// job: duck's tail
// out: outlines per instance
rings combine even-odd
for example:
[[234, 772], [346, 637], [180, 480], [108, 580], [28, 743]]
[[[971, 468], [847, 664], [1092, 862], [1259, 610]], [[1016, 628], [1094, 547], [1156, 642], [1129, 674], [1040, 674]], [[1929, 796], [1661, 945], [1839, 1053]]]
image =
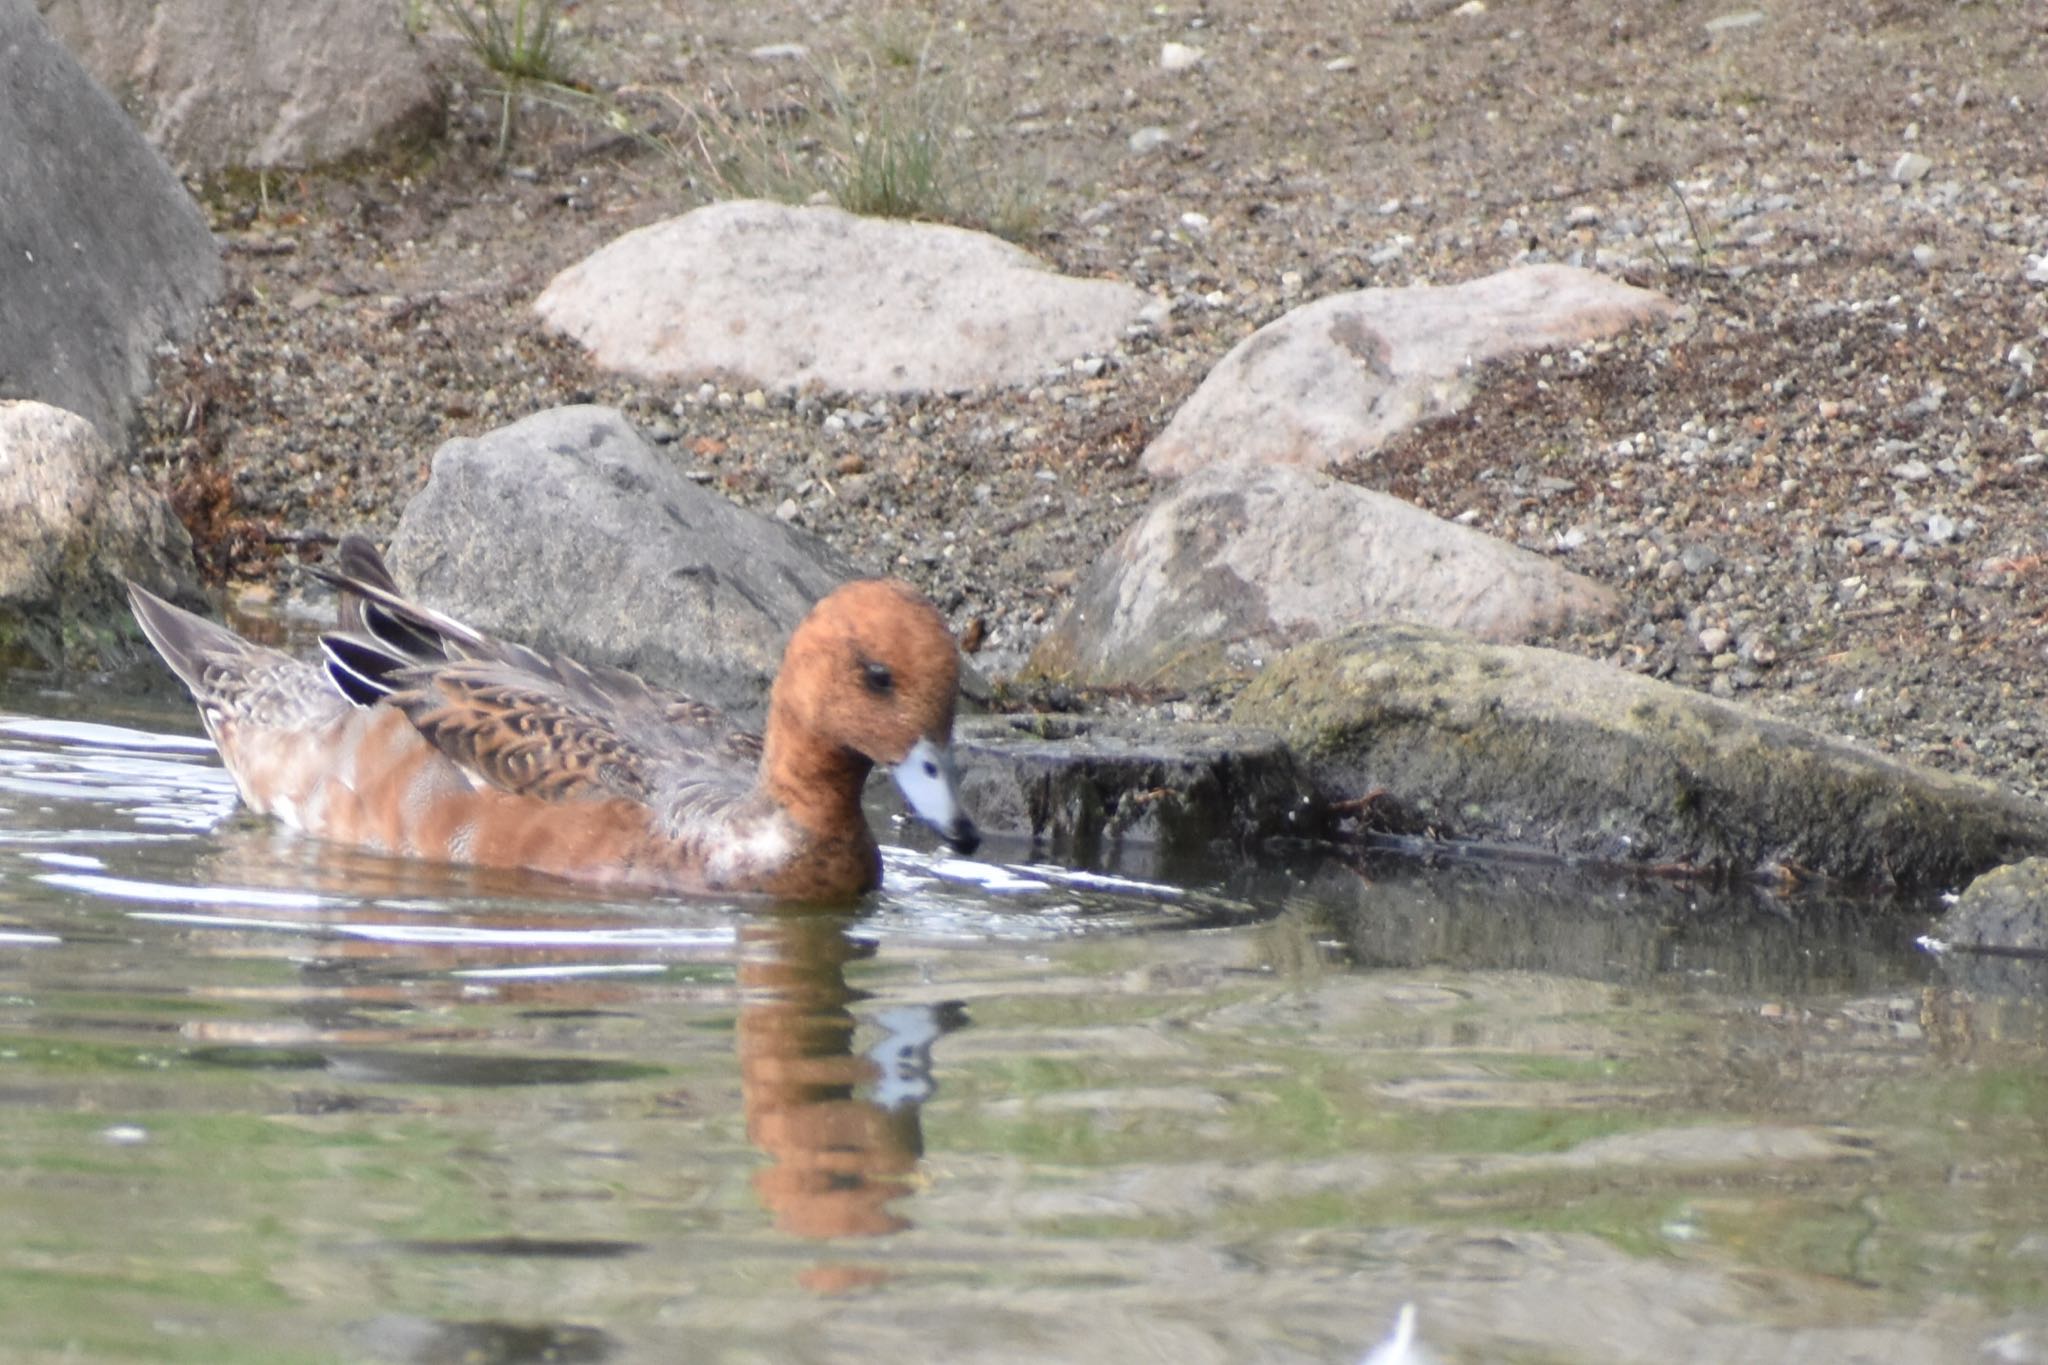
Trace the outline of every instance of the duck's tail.
[[263, 650], [224, 627], [176, 606], [131, 581], [126, 585], [133, 614], [147, 639], [196, 699], [205, 702], [214, 691], [222, 663]]

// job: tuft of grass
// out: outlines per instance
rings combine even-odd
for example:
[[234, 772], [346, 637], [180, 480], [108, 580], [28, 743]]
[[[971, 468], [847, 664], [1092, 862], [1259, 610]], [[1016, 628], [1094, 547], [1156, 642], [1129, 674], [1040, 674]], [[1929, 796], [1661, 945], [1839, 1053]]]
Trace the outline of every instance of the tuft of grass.
[[455, 25], [481, 64], [513, 81], [532, 81], [548, 84], [568, 84], [561, 14], [564, 0], [435, 0], [438, 9]]
[[929, 33], [916, 45], [895, 32], [872, 39], [870, 52], [850, 65], [808, 66], [794, 99], [769, 112], [750, 111], [731, 83], [694, 103], [679, 103], [683, 127], [678, 150], [716, 197], [758, 197], [793, 202], [831, 202], [853, 213], [981, 227], [1013, 239], [1028, 237], [1038, 229], [1042, 191], [996, 169], [967, 98], [933, 58]]

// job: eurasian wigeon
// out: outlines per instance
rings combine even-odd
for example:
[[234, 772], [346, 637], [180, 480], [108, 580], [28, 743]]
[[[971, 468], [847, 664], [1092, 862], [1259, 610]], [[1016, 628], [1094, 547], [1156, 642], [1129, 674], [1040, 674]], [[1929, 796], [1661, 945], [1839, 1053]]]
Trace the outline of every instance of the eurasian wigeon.
[[764, 735], [752, 733], [718, 710], [615, 669], [590, 667], [498, 640], [403, 598], [373, 545], [357, 535], [342, 540], [334, 568], [314, 571], [342, 591], [341, 630], [322, 637], [325, 663], [306, 662], [248, 640], [130, 585], [131, 602], [142, 631], [186, 685], [246, 804], [308, 834], [385, 852], [473, 865], [521, 867], [580, 880], [669, 891], [757, 893], [803, 901], [843, 901], [878, 886], [882, 862], [859, 801], [873, 764], [888, 765], [911, 806], [957, 850], [971, 853], [979, 838], [960, 801], [951, 743], [959, 667], [955, 642], [936, 608], [908, 585], [892, 580], [852, 581], [820, 600], [792, 635], [771, 692]]

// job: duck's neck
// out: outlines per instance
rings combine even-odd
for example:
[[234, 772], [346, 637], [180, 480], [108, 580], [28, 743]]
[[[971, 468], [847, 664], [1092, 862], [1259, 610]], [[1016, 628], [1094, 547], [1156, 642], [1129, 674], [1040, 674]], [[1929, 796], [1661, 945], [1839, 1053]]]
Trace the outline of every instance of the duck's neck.
[[861, 809], [861, 794], [873, 764], [867, 757], [816, 735], [780, 706], [771, 706], [758, 782], [762, 792], [814, 834], [826, 838], [867, 837], [866, 821]]

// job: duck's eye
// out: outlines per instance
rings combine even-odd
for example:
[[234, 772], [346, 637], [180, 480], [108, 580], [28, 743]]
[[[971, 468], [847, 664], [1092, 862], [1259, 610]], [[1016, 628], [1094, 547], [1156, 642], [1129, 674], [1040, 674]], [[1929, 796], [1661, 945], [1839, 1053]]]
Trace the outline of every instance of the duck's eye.
[[866, 661], [863, 665], [863, 680], [868, 692], [878, 696], [886, 696], [892, 692], [894, 684], [893, 674], [886, 664]]

